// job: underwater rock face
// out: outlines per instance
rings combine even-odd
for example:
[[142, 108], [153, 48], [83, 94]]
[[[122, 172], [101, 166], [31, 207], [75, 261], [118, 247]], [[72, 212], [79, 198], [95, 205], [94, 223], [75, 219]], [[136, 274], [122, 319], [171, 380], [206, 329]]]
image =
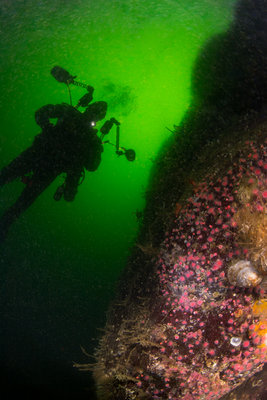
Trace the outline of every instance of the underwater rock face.
[[[149, 388], [151, 396], [161, 392], [166, 398], [199, 399], [217, 399], [262, 367], [266, 358], [267, 336], [267, 322], [255, 317], [253, 310], [255, 300], [263, 307], [267, 307], [267, 301], [263, 299], [264, 291], [257, 287], [256, 291], [240, 289], [247, 286], [244, 282], [251, 271], [250, 260], [257, 244], [248, 240], [240, 243], [239, 232], [249, 222], [247, 218], [238, 221], [234, 218], [244, 207], [253, 219], [260, 221], [259, 229], [266, 229], [266, 208], [267, 188], [266, 179], [267, 173], [266, 144], [258, 147], [252, 142], [247, 142], [247, 148], [223, 177], [216, 180], [209, 176], [195, 188], [193, 196], [189, 198], [179, 213], [171, 232], [167, 234], [158, 268], [161, 291], [164, 300], [161, 311], [166, 317], [161, 330], [166, 339], [160, 342], [162, 346], [160, 350], [165, 357], [160, 357], [160, 366], [151, 362], [150, 369], [152, 376], [164, 364], [164, 374], [165, 388], [156, 387], [156, 392]], [[242, 270], [238, 269], [236, 280], [237, 287], [230, 287], [226, 274], [227, 266], [235, 259], [239, 265], [242, 259], [248, 260]], [[238, 198], [245, 187], [252, 195], [243, 203]], [[258, 270], [252, 271], [259, 276], [264, 267], [259, 260]], [[266, 250], [266, 240], [262, 247], [259, 251]]]
[[[176, 204], [174, 220], [161, 246], [160, 255], [154, 259], [154, 268], [151, 272], [156, 278], [153, 298], [141, 300], [135, 309], [126, 306], [120, 326], [108, 326], [98, 353], [98, 362], [94, 370], [99, 399], [122, 399], [217, 400], [262, 369], [267, 359], [267, 309], [266, 286], [257, 285], [261, 280], [266, 281], [267, 219], [267, 140], [247, 140], [241, 147], [230, 155], [227, 162], [222, 162], [221, 171], [213, 167], [201, 182], [193, 182], [193, 193]], [[229, 268], [242, 263], [244, 275], [248, 274], [247, 267], [260, 279], [251, 285], [238, 284], [245, 280], [237, 277], [229, 282]], [[239, 267], [236, 275], [242, 273]]]

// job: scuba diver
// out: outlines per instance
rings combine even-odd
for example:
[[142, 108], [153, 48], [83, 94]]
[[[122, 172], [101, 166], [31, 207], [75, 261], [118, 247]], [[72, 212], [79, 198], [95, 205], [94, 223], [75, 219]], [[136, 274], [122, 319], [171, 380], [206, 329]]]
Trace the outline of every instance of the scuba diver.
[[[97, 136], [98, 129], [93, 128], [97, 122], [105, 118], [107, 110], [107, 102], [101, 101], [92, 103], [94, 87], [74, 81], [75, 77], [62, 68], [57, 66], [51, 70], [51, 74], [60, 82], [65, 82], [69, 88], [70, 83], [87, 88], [87, 92], [79, 101], [75, 107], [66, 103], [54, 105], [49, 104], [42, 107], [35, 112], [35, 120], [42, 130], [35, 138], [32, 145], [0, 171], [0, 187], [18, 178], [24, 183], [25, 187], [16, 202], [5, 211], [0, 221], [0, 242], [4, 241], [11, 225], [61, 173], [66, 173], [65, 183], [59, 186], [53, 198], [57, 201], [63, 196], [66, 201], [73, 201], [78, 191], [78, 186], [84, 178], [84, 169], [91, 172], [96, 171], [100, 164], [103, 150], [103, 144], [110, 141], [102, 142], [103, 137], [112, 129], [113, 124], [117, 125], [117, 136], [116, 153], [120, 155], [125, 154], [129, 161], [134, 161], [136, 152], [119, 147], [119, 122], [114, 118], [106, 121], [100, 130], [101, 137]], [[53, 118], [58, 119], [55, 125], [49, 121]], [[78, 107], [85, 107], [85, 112], [79, 112]], [[71, 95], [69, 90], [71, 104]]]

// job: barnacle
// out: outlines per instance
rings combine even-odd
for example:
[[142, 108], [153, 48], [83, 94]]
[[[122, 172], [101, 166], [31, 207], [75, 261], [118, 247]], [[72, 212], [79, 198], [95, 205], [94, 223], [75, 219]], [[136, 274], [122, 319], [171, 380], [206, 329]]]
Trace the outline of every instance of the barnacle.
[[241, 260], [236, 263], [235, 264], [230, 266], [228, 270], [227, 276], [230, 283], [232, 285], [240, 287], [254, 287], [260, 284], [262, 280], [262, 276], [259, 273], [253, 266], [250, 261], [246, 260]]

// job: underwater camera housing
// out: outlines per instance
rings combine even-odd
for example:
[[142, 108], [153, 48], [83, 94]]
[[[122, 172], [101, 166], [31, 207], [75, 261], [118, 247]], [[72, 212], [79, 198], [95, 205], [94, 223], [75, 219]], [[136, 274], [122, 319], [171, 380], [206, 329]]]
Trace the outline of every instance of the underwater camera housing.
[[[63, 68], [59, 66], [55, 66], [50, 70], [51, 74], [58, 82], [66, 84], [68, 88], [70, 97], [70, 104], [72, 105], [71, 93], [69, 86], [71, 84], [82, 87], [86, 89], [88, 93], [85, 94], [79, 101], [76, 108], [80, 107], [87, 107], [90, 102], [92, 101], [93, 97], [92, 95], [94, 90], [92, 86], [76, 81], [75, 79], [78, 75], [71, 75], [68, 71]], [[111, 120], [106, 121], [100, 130], [101, 134], [101, 141], [105, 135], [108, 134], [114, 123], [116, 126], [116, 144], [114, 145], [107, 140], [102, 143], [108, 143], [112, 145], [116, 148], [116, 153], [118, 156], [125, 155], [128, 161], [134, 161], [136, 155], [134, 149], [128, 149], [119, 146], [120, 132], [120, 123], [114, 118], [109, 119]]]

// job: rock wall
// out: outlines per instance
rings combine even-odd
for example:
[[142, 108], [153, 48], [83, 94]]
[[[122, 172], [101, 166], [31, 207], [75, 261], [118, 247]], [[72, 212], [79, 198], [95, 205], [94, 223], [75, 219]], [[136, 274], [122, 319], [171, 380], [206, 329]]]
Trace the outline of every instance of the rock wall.
[[[243, 136], [239, 141], [208, 145], [194, 168], [195, 174], [183, 196], [178, 199], [170, 215], [171, 222], [156, 255], [150, 249], [137, 257], [139, 264], [135, 279], [130, 281], [131, 291], [112, 306], [106, 329], [97, 354], [98, 361], [94, 369], [100, 399], [218, 399], [260, 371], [267, 360], [267, 314], [266, 280], [267, 272], [266, 257], [267, 207], [267, 121], [250, 131], [243, 131]], [[257, 390], [262, 391], [264, 386], [259, 383], [262, 378], [257, 378]], [[245, 395], [249, 395], [248, 386]], [[138, 273], [143, 268], [144, 274]]]

